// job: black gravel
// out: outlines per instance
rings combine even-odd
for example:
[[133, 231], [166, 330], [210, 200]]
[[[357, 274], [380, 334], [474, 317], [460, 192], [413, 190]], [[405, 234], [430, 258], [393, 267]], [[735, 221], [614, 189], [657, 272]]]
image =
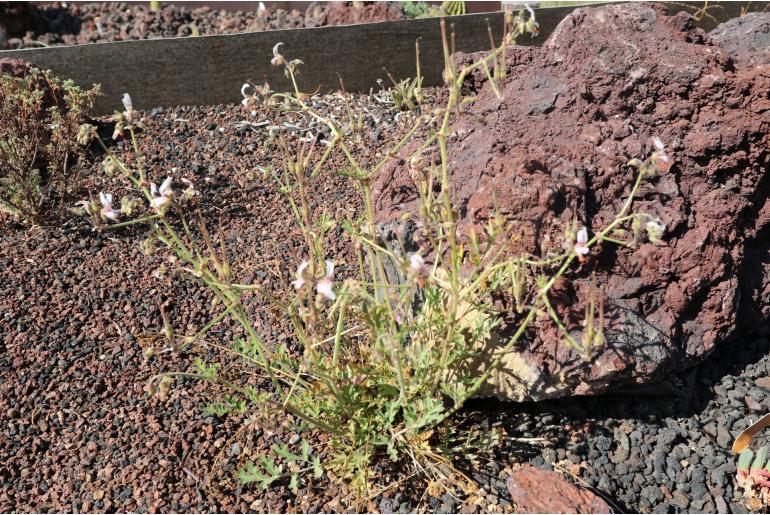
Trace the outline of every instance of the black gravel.
[[[721, 512], [746, 513], [747, 509], [742, 499], [743, 492], [735, 487], [736, 457], [731, 450], [732, 441], [746, 427], [770, 410], [770, 391], [755, 382], [770, 375], [770, 340], [762, 337], [752, 340], [727, 343], [701, 364], [682, 374], [668, 379], [668, 392], [658, 392], [654, 395], [609, 395], [592, 398], [584, 397], [532, 404], [494, 403], [481, 402], [474, 408], [491, 410], [490, 420], [503, 424], [512, 438], [545, 437], [550, 441], [544, 445], [528, 445], [512, 442], [500, 452], [510, 461], [512, 457], [545, 469], [577, 472], [582, 481], [622, 511], [648, 513], [706, 513]], [[495, 488], [505, 497], [504, 489]]]

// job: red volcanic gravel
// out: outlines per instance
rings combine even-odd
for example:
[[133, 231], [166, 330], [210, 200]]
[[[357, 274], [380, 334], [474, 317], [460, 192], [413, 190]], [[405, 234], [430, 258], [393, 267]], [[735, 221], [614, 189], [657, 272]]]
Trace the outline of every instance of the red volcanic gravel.
[[324, 26], [399, 20], [406, 18], [397, 2], [338, 2], [315, 2], [303, 11], [292, 8], [288, 10], [270, 6], [261, 12], [257, 11], [257, 1], [251, 11], [230, 11], [209, 6], [189, 8], [162, 2], [159, 11], [150, 10], [149, 2], [101, 2], [97, 3], [57, 2], [39, 7], [28, 3], [0, 2], [0, 49], [96, 43], [129, 40], [209, 35]]
[[[291, 511], [327, 511], [339, 509], [342, 493], [327, 484], [310, 486], [294, 495], [283, 485], [263, 495], [253, 487], [237, 487], [233, 469], [263, 447], [292, 440], [280, 424], [272, 428], [253, 427], [236, 435], [246, 420], [244, 416], [210, 417], [200, 411], [213, 392], [200, 383], [178, 381], [165, 402], [145, 392], [146, 381], [159, 371], [187, 371], [196, 355], [227, 361], [201, 343], [179, 352], [163, 353], [161, 305], [167, 312], [177, 334], [193, 334], [218, 312], [205, 288], [182, 277], [154, 277], [154, 273], [167, 257], [162, 249], [149, 258], [139, 250], [146, 231], [138, 226], [112, 232], [94, 232], [83, 220], [71, 218], [58, 227], [33, 228], [7, 227], [0, 234], [0, 410], [4, 423], [0, 429], [0, 511]], [[277, 120], [254, 117], [240, 106], [217, 106], [208, 108], [182, 108], [145, 113], [146, 128], [138, 138], [147, 157], [148, 176], [157, 183], [169, 176], [192, 179], [202, 195], [204, 216], [214, 235], [221, 224], [238, 281], [261, 284], [268, 289], [285, 289], [303, 254], [290, 207], [266, 172], [280, 163], [269, 133], [283, 133], [294, 146], [299, 138], [317, 130], [304, 118], [284, 114]], [[362, 96], [352, 102], [367, 108], [359, 160], [377, 159], [380, 145], [399, 133], [408, 115], [396, 121], [386, 105]], [[338, 218], [354, 216], [359, 202], [350, 180], [333, 175], [334, 163], [314, 182], [313, 203]], [[290, 344], [287, 325], [267, 312], [261, 298], [249, 299], [257, 330], [272, 344]], [[79, 198], [109, 190], [118, 198], [128, 193], [117, 178], [108, 177], [98, 164], [103, 156], [95, 155]], [[339, 96], [313, 99], [320, 112], [346, 119], [344, 104]], [[338, 226], [332, 233], [329, 251], [345, 272], [345, 241]], [[209, 334], [208, 340], [228, 344], [238, 334], [235, 325], [222, 323]], [[118, 155], [131, 156], [122, 140], [113, 146]], [[148, 362], [142, 352], [153, 345], [157, 354]]]

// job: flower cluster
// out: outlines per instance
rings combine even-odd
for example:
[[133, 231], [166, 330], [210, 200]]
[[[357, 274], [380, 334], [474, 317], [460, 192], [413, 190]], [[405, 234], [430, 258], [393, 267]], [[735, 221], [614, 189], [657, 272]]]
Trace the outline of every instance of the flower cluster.
[[273, 47], [273, 57], [271, 60], [271, 64], [275, 67], [279, 67], [283, 66], [285, 67], [284, 71], [287, 78], [299, 73], [298, 68], [297, 70], [298, 65], [304, 64], [302, 60], [298, 59], [294, 59], [288, 62], [281, 53], [280, 55], [279, 48], [284, 44], [280, 42]]
[[123, 93], [122, 102], [125, 110], [122, 113], [116, 112], [113, 118], [116, 123], [112, 137], [114, 140], [124, 136], [125, 130], [131, 127], [134, 122], [134, 111], [132, 99], [128, 93]]

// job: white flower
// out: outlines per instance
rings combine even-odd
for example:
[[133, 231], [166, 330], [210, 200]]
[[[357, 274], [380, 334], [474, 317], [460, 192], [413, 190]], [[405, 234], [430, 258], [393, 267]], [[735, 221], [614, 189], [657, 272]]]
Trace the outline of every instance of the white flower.
[[332, 288], [332, 279], [334, 271], [334, 263], [328, 259], [326, 262], [326, 273], [325, 277], [318, 281], [316, 288], [317, 292], [329, 300], [333, 301], [337, 298]]
[[125, 110], [124, 114], [130, 123], [132, 117], [133, 111], [133, 106], [131, 97], [128, 93], [124, 93], [122, 100]]
[[257, 16], [264, 16], [267, 10], [265, 5], [263, 1], [262, 3], [261, 0], [258, 5], [257, 12]]
[[298, 267], [296, 273], [296, 278], [293, 282], [292, 280], [292, 284], [297, 291], [302, 288], [306, 282], [303, 274], [305, 270], [308, 266], [308, 260], [303, 260]]
[[249, 103], [250, 100], [253, 99], [253, 95], [248, 95], [248, 89], [252, 86], [248, 83], [244, 83], [242, 86], [241, 91], [242, 97], [243, 95], [242, 105], [248, 107]]
[[421, 255], [417, 253], [413, 253], [409, 259], [409, 272], [415, 275], [424, 276], [428, 274], [428, 270], [424, 259]]
[[158, 189], [155, 183], [151, 183], [151, 193], [153, 198], [150, 203], [151, 207], [157, 210], [160, 210], [170, 202], [173, 196], [173, 192], [171, 188], [172, 177], [167, 177]]
[[285, 60], [283, 56], [279, 52], [279, 47], [284, 44], [280, 42], [273, 47], [273, 59], [271, 60], [271, 64], [276, 67], [280, 66], [285, 64]]
[[118, 219], [118, 212], [115, 211], [113, 207], [113, 198], [112, 194], [108, 193], [100, 192], [99, 196], [102, 207], [100, 213], [103, 218], [115, 221]]
[[663, 151], [665, 147], [662, 141], [659, 137], [655, 136], [652, 140], [653, 144], [657, 150], [662, 151]]
[[588, 233], [587, 228], [583, 227], [578, 231], [577, 236], [576, 243], [574, 247], [575, 252], [580, 256], [583, 256], [589, 253], [590, 250], [588, 246], [586, 245], [588, 241]]

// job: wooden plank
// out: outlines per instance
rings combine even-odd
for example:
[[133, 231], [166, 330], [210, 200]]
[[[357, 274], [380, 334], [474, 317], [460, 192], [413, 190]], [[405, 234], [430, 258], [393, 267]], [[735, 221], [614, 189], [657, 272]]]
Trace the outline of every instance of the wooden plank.
[[[52, 70], [60, 77], [72, 79], [81, 86], [101, 83], [104, 95], [97, 100], [96, 114], [108, 114], [119, 108], [122, 93], [130, 92], [136, 108], [143, 109], [162, 106], [189, 105], [211, 105], [240, 102], [240, 86], [247, 80], [259, 81], [268, 80], [275, 91], [288, 91], [292, 86], [281, 72], [271, 67], [272, 47], [278, 42], [284, 42], [281, 51], [286, 58], [304, 60], [299, 81], [302, 91], [329, 91], [338, 88], [338, 73], [349, 91], [365, 91], [378, 87], [377, 80], [386, 78], [384, 66], [397, 78], [413, 77], [415, 73], [414, 41], [421, 37], [421, 62], [426, 85], [440, 85], [443, 61], [438, 18], [335, 27], [325, 27], [224, 35], [130, 41], [7, 51], [0, 52], [0, 58], [6, 57], [23, 59]], [[489, 22], [498, 41], [502, 32], [502, 13], [485, 13], [446, 18], [456, 29], [456, 47], [458, 51], [472, 52], [491, 48], [486, 27]], [[573, 11], [575, 7], [556, 7], [536, 10], [542, 33], [537, 39], [520, 38], [519, 45], [541, 44], [564, 17]], [[692, 12], [697, 5], [671, 2]], [[731, 11], [740, 9], [742, 2], [728, 6]]]
[[[281, 53], [288, 59], [298, 58], [304, 61], [299, 79], [302, 91], [327, 91], [337, 89], [340, 75], [349, 91], [365, 91], [378, 87], [377, 79], [386, 79], [384, 66], [397, 78], [413, 77], [415, 73], [414, 41], [421, 37], [421, 63], [427, 86], [440, 84], [443, 61], [438, 18], [335, 27], [311, 28], [240, 34], [130, 41], [7, 51], [0, 52], [0, 57], [24, 59], [84, 86], [100, 82], [104, 95], [97, 101], [96, 111], [101, 114], [111, 113], [121, 105], [120, 100], [124, 92], [130, 92], [136, 108], [182, 105], [210, 105], [240, 102], [240, 87], [247, 79], [259, 82], [267, 79], [275, 91], [289, 90], [292, 86], [280, 70], [273, 69], [270, 64], [273, 45], [282, 41]], [[498, 41], [502, 34], [502, 12], [448, 17], [446, 22], [455, 24], [457, 50], [471, 52], [490, 49], [487, 26], [489, 22]], [[522, 44], [538, 44], [573, 8], [544, 9], [537, 15], [543, 34], [536, 40], [521, 40]]]

